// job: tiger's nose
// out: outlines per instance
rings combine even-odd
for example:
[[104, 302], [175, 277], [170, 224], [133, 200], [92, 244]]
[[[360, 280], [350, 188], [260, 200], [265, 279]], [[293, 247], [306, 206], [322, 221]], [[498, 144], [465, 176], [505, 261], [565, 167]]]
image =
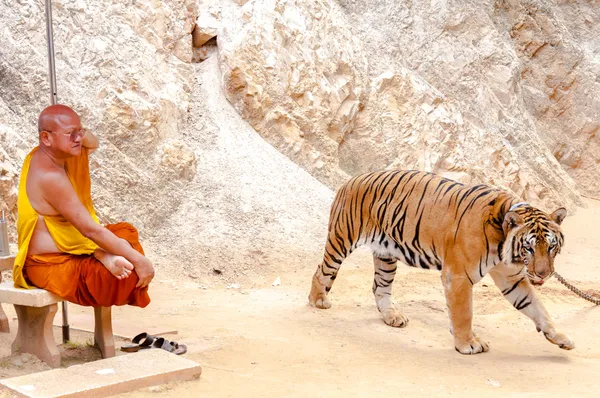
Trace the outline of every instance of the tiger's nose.
[[551, 274], [550, 270], [539, 270], [541, 271], [536, 271], [536, 276], [541, 277], [539, 278], [544, 279]]

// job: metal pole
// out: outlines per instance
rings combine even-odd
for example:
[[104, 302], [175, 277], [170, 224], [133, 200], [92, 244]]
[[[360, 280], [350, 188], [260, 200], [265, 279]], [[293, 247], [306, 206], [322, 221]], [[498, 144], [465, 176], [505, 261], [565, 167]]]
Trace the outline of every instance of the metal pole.
[[[52, 105], [57, 104], [57, 97], [56, 78], [55, 63], [54, 46], [52, 22], [52, 4], [51, 0], [45, 0], [46, 26], [48, 53], [49, 76], [50, 86], [50, 100]], [[68, 321], [68, 303], [65, 301], [62, 302], [62, 328], [63, 344], [70, 340], [70, 329]]]
[[51, 0], [45, 0], [46, 20], [46, 27], [48, 50], [49, 77], [50, 85], [51, 105], [57, 104], [56, 72], [55, 69], [54, 41], [53, 37], [52, 18], [52, 5]]

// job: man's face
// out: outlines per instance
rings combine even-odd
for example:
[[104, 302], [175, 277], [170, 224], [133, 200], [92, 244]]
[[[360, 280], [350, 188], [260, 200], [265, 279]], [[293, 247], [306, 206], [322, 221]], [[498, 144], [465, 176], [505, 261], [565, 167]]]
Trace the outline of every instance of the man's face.
[[54, 150], [69, 157], [72, 156], [78, 156], [81, 154], [82, 144], [84, 134], [79, 117], [75, 115], [60, 115], [55, 117], [55, 122], [52, 127], [52, 131], [47, 131], [47, 136], [45, 142], [48, 145]]

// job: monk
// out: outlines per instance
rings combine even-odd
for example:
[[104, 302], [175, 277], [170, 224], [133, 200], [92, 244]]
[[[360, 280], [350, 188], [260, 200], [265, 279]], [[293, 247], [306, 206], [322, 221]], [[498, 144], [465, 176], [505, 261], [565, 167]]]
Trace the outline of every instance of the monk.
[[150, 303], [148, 286], [154, 276], [154, 269], [139, 243], [137, 230], [127, 222], [104, 226], [100, 225], [92, 202], [88, 155], [99, 147], [99, 142], [96, 136], [83, 128], [79, 117], [74, 110], [64, 105], [52, 105], [42, 111], [38, 120], [39, 143], [27, 156], [23, 165], [19, 184], [17, 229], [19, 250], [14, 263], [13, 276], [15, 287], [26, 288], [38, 287], [49, 291], [68, 301], [84, 306], [98, 306], [129, 305], [145, 307]]

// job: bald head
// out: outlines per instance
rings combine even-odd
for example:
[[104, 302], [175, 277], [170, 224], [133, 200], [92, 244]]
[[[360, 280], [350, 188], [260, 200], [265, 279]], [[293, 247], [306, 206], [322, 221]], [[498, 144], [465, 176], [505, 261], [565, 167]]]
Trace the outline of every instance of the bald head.
[[44, 109], [41, 113], [38, 120], [38, 132], [47, 131], [60, 131], [74, 125], [80, 125], [80, 121], [79, 117], [75, 111], [69, 107], [61, 104], [55, 104], [57, 105], [52, 105]]

